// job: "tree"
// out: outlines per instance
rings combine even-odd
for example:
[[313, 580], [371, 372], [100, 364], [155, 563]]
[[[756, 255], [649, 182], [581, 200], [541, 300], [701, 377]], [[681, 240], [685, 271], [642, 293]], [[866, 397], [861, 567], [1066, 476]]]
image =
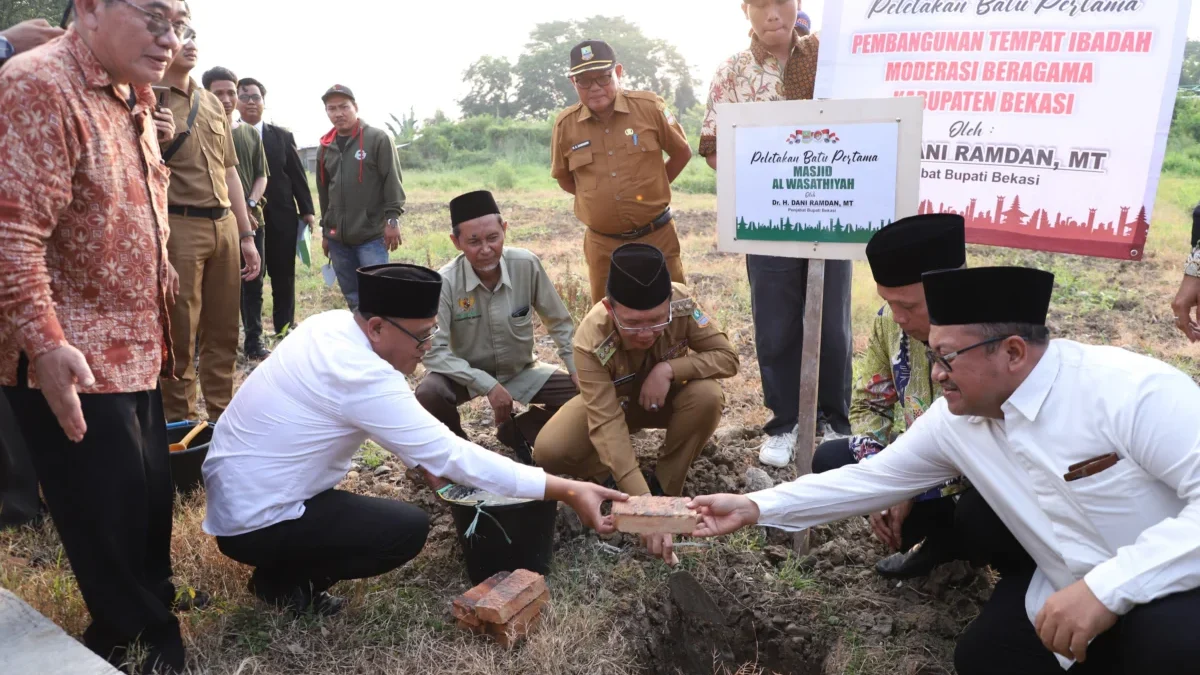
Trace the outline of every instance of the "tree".
[[509, 102], [506, 116], [544, 118], [576, 102], [578, 95], [568, 77], [570, 48], [586, 39], [604, 40], [613, 47], [624, 70], [623, 86], [628, 89], [652, 91], [674, 103], [680, 112], [696, 103], [695, 82], [684, 58], [675, 47], [664, 40], [648, 38], [637, 25], [619, 17], [596, 16], [580, 21], [559, 21], [537, 24], [531, 32], [522, 54], [509, 71], [511, 79], [505, 80], [502, 64], [508, 61], [488, 56], [481, 57], [466, 71], [472, 92], [460, 102], [464, 115], [495, 114], [501, 100]]
[[1180, 87], [1191, 87], [1200, 86], [1200, 40], [1189, 40], [1186, 44], [1180, 82]]
[[471, 88], [467, 96], [458, 101], [464, 116], [490, 115], [494, 117], [512, 117], [515, 78], [513, 66], [507, 58], [502, 57], [498, 58], [485, 55], [471, 65], [464, 73], [464, 78]]
[[17, 23], [31, 19], [43, 18], [56, 26], [60, 24], [63, 13], [67, 5], [67, 0], [4, 0], [0, 5], [0, 30], [6, 29]]

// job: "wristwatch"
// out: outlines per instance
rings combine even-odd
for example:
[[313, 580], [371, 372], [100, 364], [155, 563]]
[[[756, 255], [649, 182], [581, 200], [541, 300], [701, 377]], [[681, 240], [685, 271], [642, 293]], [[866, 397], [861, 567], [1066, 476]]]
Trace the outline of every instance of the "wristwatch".
[[250, 231], [248, 232], [244, 232], [240, 234], [240, 239], [244, 239], [253, 238], [257, 235], [255, 231]]
[[399, 227], [399, 218], [388, 218], [385, 224], [389, 227]]
[[250, 209], [254, 209], [258, 206], [258, 202], [253, 199], [249, 199], [248, 198], [247, 203]]
[[12, 58], [16, 53], [15, 47], [9, 42], [7, 38], [0, 36], [0, 67], [2, 67], [6, 61]]

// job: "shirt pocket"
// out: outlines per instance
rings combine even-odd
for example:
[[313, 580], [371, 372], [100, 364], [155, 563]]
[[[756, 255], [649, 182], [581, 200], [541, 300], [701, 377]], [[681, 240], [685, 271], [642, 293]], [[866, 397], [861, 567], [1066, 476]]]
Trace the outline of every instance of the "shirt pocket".
[[534, 337], [533, 316], [533, 312], [529, 311], [524, 316], [518, 317], [509, 316], [509, 325], [511, 333], [516, 340], [523, 342], [532, 342]]
[[626, 146], [627, 164], [638, 186], [651, 184], [660, 179], [665, 177], [665, 166], [662, 153], [662, 147], [656, 130], [647, 129], [636, 134], [637, 144], [631, 136]]
[[208, 163], [208, 169], [216, 181], [218, 174], [223, 174], [225, 167], [225, 151], [227, 147], [226, 127], [217, 120], [207, 120], [202, 123], [203, 127], [198, 134], [192, 134], [199, 137], [199, 144]]
[[568, 158], [568, 168], [574, 177], [577, 189], [584, 192], [595, 190], [598, 182], [593, 152], [579, 150], [571, 153]]
[[1127, 458], [1123, 458], [1110, 468], [1099, 473], [1066, 483], [1068, 493], [1084, 516], [1088, 519], [1113, 552], [1120, 547], [1133, 542], [1131, 537], [1127, 542], [1121, 533], [1137, 533], [1145, 529], [1144, 517], [1140, 509], [1131, 507], [1137, 496], [1143, 492], [1148, 476], [1139, 466]]

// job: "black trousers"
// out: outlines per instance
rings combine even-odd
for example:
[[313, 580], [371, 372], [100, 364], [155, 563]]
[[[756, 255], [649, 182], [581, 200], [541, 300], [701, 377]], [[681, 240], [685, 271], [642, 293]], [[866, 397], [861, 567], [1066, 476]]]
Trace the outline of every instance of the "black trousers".
[[[241, 282], [241, 315], [245, 338], [244, 351], [249, 354], [262, 348], [262, 335], [263, 329], [262, 314], [264, 278], [267, 272], [264, 265], [259, 275], [254, 280]], [[261, 260], [264, 256], [264, 244], [266, 235], [264, 226], [256, 231], [254, 241]], [[244, 256], [241, 263], [245, 265]]]
[[280, 333], [288, 326], [295, 328], [295, 280], [297, 255], [296, 250], [299, 224], [299, 217], [296, 213], [282, 214], [268, 210], [266, 214], [264, 267], [271, 280], [273, 303], [273, 322], [275, 333]]
[[[979, 493], [970, 489], [951, 497], [916, 502], [901, 528], [902, 549], [907, 551], [924, 539], [927, 546], [943, 547], [953, 559], [965, 560], [978, 567], [989, 565], [1001, 575], [1031, 574], [1036, 565], [1019, 543]], [[822, 443], [815, 452], [812, 467], [813, 473], [820, 473], [856, 463], [847, 438]]]
[[171, 612], [175, 592], [170, 561], [173, 495], [164, 415], [160, 391], [79, 396], [88, 430], [80, 444], [69, 441], [41, 392], [27, 388], [21, 372], [20, 386], [3, 389], [21, 427], [47, 504], [92, 620], [83, 637], [86, 646], [118, 667], [135, 641], [148, 649], [144, 673], [156, 666], [165, 673], [184, 668], [184, 650], [176, 617]]
[[[808, 260], [747, 254], [746, 261], [751, 294], [755, 339], [765, 404], [774, 416], [764, 427], [764, 433], [773, 436], [789, 432], [798, 422], [801, 369], [799, 356], [802, 347], [808, 268]], [[839, 433], [850, 434], [849, 412], [852, 372], [852, 350], [851, 311], [852, 261], [826, 261], [818, 392], [818, 413]]]
[[[1097, 637], [1088, 648], [1086, 663], [1076, 663], [1068, 672], [1074, 675], [1189, 675], [1200, 671], [1200, 640], [1196, 640], [1196, 627], [1200, 622], [1200, 589], [1169, 596], [1136, 608], [1121, 618], [1113, 628]], [[1051, 652], [1044, 647], [1026, 613], [1025, 596], [1032, 575], [1031, 571], [1022, 574], [1002, 577], [980, 614], [959, 638], [955, 653], [955, 667], [959, 675], [1060, 675], [1064, 672]]]
[[366, 496], [330, 489], [305, 501], [305, 511], [301, 518], [280, 523], [252, 532], [232, 537], [217, 537], [218, 547], [224, 555], [255, 568], [252, 579], [256, 591], [269, 599], [286, 599], [298, 587], [314, 594], [326, 591], [338, 581], [374, 577], [398, 568], [416, 556], [424, 546], [429, 529], [429, 518], [421, 509], [399, 501]]
[[5, 397], [0, 395], [0, 529], [19, 526], [31, 522], [38, 516], [40, 505], [37, 477], [16, 420]]

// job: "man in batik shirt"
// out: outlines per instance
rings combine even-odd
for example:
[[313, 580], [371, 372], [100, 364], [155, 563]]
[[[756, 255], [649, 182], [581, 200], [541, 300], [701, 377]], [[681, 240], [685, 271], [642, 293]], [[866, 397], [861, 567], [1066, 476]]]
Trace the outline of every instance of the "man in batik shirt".
[[[965, 266], [965, 222], [960, 215], [929, 214], [902, 219], [878, 231], [867, 245], [867, 255], [879, 293], [887, 303], [876, 316], [852, 397], [850, 417], [854, 435], [844, 439], [828, 440], [819, 446], [813, 458], [813, 472], [820, 473], [849, 464], [865, 461], [882, 451], [921, 416], [942, 393], [940, 385], [934, 381], [926, 344], [931, 327], [920, 276], [926, 272]], [[939, 564], [961, 557], [980, 565], [994, 561], [1002, 568], [1018, 564], [1028, 558], [979, 495], [962, 479], [956, 479], [869, 517], [875, 534], [896, 553], [880, 561], [875, 567], [883, 577], [900, 579], [923, 576]], [[983, 532], [998, 533], [1002, 536], [980, 537]], [[979, 519], [988, 519], [986, 528]]]
[[[760, 450], [759, 460], [768, 466], [783, 467], [790, 465], [798, 431], [800, 361], [795, 356], [801, 352], [808, 271], [808, 260], [762, 255], [746, 255], [755, 339], [765, 404], [773, 414], [763, 429], [767, 437]], [[715, 106], [720, 103], [761, 103], [813, 99], [819, 45], [817, 35], [802, 36], [794, 29], [798, 16], [797, 1], [767, 2], [756, 0], [741, 5], [752, 27], [751, 46], [722, 63], [712, 81], [698, 150], [714, 170], [717, 165], [717, 116]], [[850, 433], [849, 410], [852, 373], [852, 335], [850, 317], [851, 261], [827, 261], [825, 265], [817, 433], [828, 441]]]

